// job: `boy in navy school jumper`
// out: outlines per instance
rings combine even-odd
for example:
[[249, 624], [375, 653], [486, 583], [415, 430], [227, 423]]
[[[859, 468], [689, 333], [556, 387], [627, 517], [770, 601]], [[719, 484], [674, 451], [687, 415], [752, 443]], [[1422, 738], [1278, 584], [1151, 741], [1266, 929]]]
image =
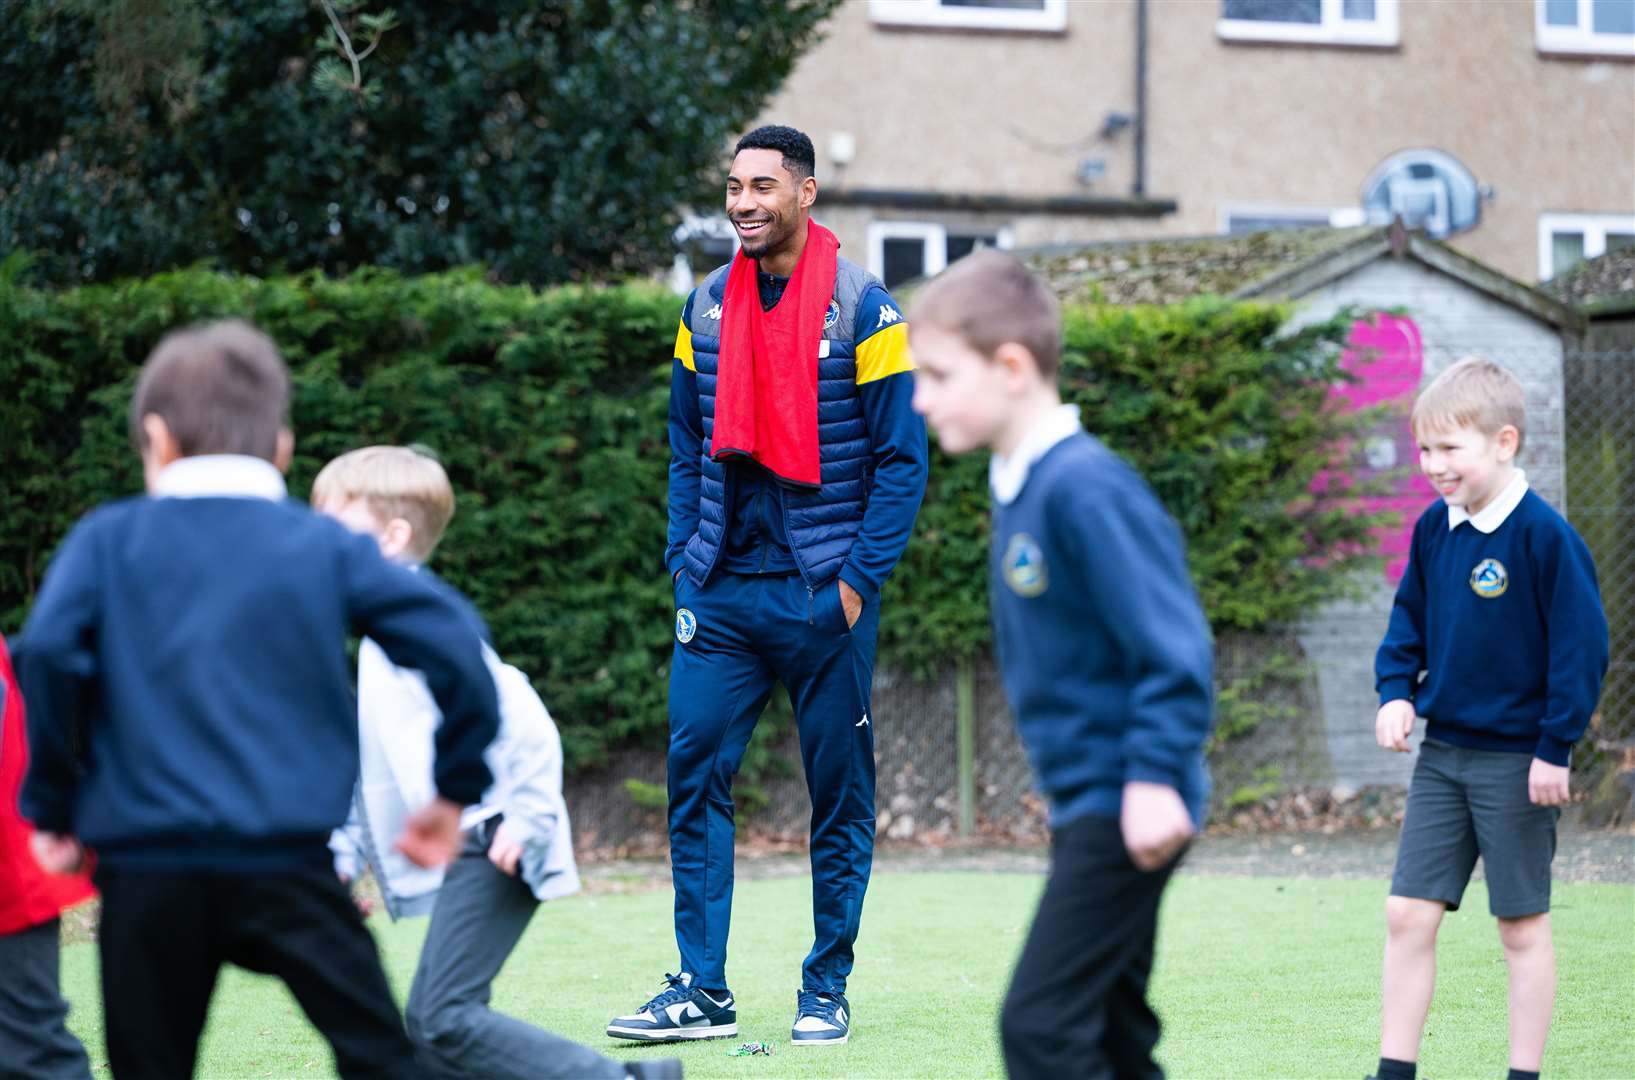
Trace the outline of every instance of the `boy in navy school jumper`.
[[1161, 1077], [1152, 1055], [1160, 1025], [1145, 1001], [1161, 893], [1188, 840], [1202, 823], [1209, 791], [1202, 750], [1212, 725], [1211, 637], [1187, 571], [1181, 532], [1137, 473], [1081, 428], [1076, 408], [1061, 404], [1055, 381], [1060, 351], [1060, 312], [1054, 297], [1017, 259], [989, 250], [964, 259], [921, 290], [909, 323], [917, 371], [914, 403], [950, 453], [992, 446], [990, 477], [994, 503], [990, 590], [998, 656], [1020, 735], [1050, 804], [1052, 871], [1004, 1006], [1000, 1032], [1011, 1077]]
[[[557, 728], [526, 674], [506, 664], [485, 644], [482, 652], [498, 693], [502, 727], [484, 755], [496, 782], [461, 816], [466, 838], [458, 858], [448, 869], [415, 867], [389, 849], [406, 816], [435, 797], [431, 763], [438, 708], [419, 672], [394, 665], [375, 642], [366, 638], [358, 651], [358, 711], [361, 769], [355, 814], [332, 839], [337, 871], [347, 882], [368, 862], [392, 918], [430, 913], [431, 920], [409, 994], [405, 1020], [428, 1077], [530, 1078], [679, 1080], [683, 1069], [676, 1058], [621, 1064], [567, 1039], [490, 1008], [491, 985], [542, 902], [579, 891], [569, 815], [562, 794], [562, 748]], [[418, 569], [431, 557], [454, 513], [455, 497], [447, 475], [435, 458], [413, 447], [381, 445], [356, 449], [329, 462], [312, 482], [313, 507], [374, 540], [388, 560]]]
[[282, 475], [294, 447], [287, 420], [290, 380], [272, 342], [246, 323], [228, 322], [168, 334], [144, 365], [131, 406], [131, 434], [143, 461], [148, 494], [95, 509], [77, 524], [54, 557], [16, 652], [19, 681], [31, 705], [31, 764], [21, 808], [38, 826], [34, 853], [46, 869], [61, 872], [79, 863], [82, 841], [97, 852], [96, 882], [104, 898], [99, 938], [108, 1054], [116, 1078], [191, 1076], [212, 990], [223, 962], [281, 977], [334, 1050], [338, 1073], [347, 1077], [415, 1076], [413, 1053], [370, 936], [331, 866], [327, 837], [345, 819], [358, 767], [358, 739], [344, 650], [348, 630], [375, 638], [396, 661], [424, 671], [445, 719], [437, 734], [436, 800], [409, 820], [398, 847], [425, 866], [449, 861], [456, 849], [461, 805], [477, 801], [491, 779], [482, 754], [499, 725], [494, 685], [485, 665], [473, 613], [382, 556], [374, 543], [286, 498]]
[[1469, 357], [1433, 379], [1416, 401], [1410, 421], [1420, 449], [1420, 467], [1442, 495], [1415, 524], [1410, 557], [1375, 664], [1381, 705], [1375, 723], [1380, 747], [1405, 753], [1417, 714], [1427, 724], [1411, 783], [1387, 911], [1379, 1078], [1412, 1080], [1434, 984], [1436, 934], [1445, 910], [1456, 910], [1479, 854], [1509, 968], [1510, 1080], [1537, 1077], [1554, 1004], [1555, 969], [1550, 920], [1550, 872], [1559, 807], [1569, 801], [1569, 755], [1595, 709], [1609, 657], [1608, 631], [1589, 550], [1570, 525], [1533, 491], [1515, 462], [1526, 432], [1525, 393], [1513, 374], [1489, 361]]

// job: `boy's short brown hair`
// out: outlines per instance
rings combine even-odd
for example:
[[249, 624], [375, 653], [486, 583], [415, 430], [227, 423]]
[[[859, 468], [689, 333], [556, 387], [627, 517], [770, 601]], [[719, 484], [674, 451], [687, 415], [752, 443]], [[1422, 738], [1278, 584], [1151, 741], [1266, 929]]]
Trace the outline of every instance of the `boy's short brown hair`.
[[1464, 426], [1471, 427], [1492, 438], [1505, 426], [1513, 426], [1518, 433], [1518, 453], [1525, 443], [1526, 427], [1525, 392], [1517, 377], [1497, 363], [1479, 357], [1467, 357], [1456, 362], [1433, 379], [1416, 398], [1410, 419], [1411, 427], [1416, 436], [1428, 431], [1441, 431]]
[[910, 324], [934, 325], [960, 337], [975, 351], [991, 359], [1001, 345], [1011, 343], [1022, 345], [1031, 353], [1042, 378], [1055, 381], [1061, 352], [1061, 314], [1059, 302], [1043, 282], [1015, 257], [992, 249], [978, 251], [960, 260], [920, 289], [911, 307]]
[[164, 336], [146, 360], [131, 401], [130, 435], [139, 452], [147, 447], [142, 422], [147, 415], [159, 415], [177, 441], [182, 455], [241, 454], [276, 461], [280, 433], [288, 429], [290, 375], [273, 342], [267, 335], [243, 320], [226, 320], [173, 331]]
[[413, 533], [406, 552], [418, 562], [430, 558], [454, 513], [454, 494], [444, 468], [429, 452], [417, 447], [379, 445], [353, 450], [330, 461], [315, 478], [310, 495], [314, 507], [360, 500], [382, 524], [398, 517], [409, 523]]

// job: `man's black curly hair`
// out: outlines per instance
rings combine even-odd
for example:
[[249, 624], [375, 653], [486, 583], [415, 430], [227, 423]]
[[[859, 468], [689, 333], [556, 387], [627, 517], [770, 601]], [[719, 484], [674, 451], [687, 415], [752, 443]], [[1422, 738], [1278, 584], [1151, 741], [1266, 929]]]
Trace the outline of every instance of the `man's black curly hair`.
[[736, 145], [735, 154], [747, 149], [762, 149], [778, 151], [782, 156], [782, 164], [792, 175], [797, 183], [815, 174], [815, 153], [812, 141], [806, 134], [792, 127], [781, 125], [765, 125], [745, 134]]

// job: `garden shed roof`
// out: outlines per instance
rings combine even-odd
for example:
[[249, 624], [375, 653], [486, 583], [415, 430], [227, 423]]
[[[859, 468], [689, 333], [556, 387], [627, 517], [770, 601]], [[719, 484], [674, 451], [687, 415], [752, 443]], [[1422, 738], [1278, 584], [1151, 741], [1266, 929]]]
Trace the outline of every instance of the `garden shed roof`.
[[1100, 243], [1040, 248], [1018, 252], [1063, 299], [1128, 304], [1169, 303], [1204, 294], [1243, 298], [1293, 299], [1338, 279], [1382, 257], [1409, 258], [1556, 326], [1575, 326], [1580, 317], [1561, 298], [1510, 277], [1445, 244], [1395, 224], [1387, 227], [1325, 228]]
[[1590, 317], [1627, 314], [1635, 314], [1635, 248], [1625, 248], [1587, 260], [1546, 284], [1544, 290]]

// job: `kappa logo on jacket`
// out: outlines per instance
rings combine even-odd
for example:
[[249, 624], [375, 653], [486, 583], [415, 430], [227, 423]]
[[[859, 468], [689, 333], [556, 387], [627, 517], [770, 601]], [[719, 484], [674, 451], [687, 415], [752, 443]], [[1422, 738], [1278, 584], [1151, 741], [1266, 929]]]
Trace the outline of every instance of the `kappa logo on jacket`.
[[718, 321], [722, 319], [723, 305], [720, 303], [716, 303], [704, 313], [702, 317], [707, 320], [714, 320]]
[[882, 328], [895, 323], [902, 321], [902, 317], [896, 309], [888, 304], [880, 307], [876, 329]]

